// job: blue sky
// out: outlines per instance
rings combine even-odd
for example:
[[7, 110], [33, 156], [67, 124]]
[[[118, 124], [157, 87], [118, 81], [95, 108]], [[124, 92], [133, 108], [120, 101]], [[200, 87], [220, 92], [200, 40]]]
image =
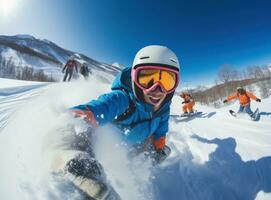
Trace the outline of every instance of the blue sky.
[[220, 66], [224, 64], [231, 64], [238, 69], [251, 65], [257, 64], [261, 65], [271, 63], [271, 1], [262, 1], [214, 0], [199, 1], [188, 0], [184, 1], [162, 0], [151, 1], [147, 0], [137, 0], [133, 1], [123, 0], [33, 0], [0, 0], [4, 1], [14, 1], [18, 5], [9, 15], [4, 17], [0, 15], [0, 35], [30, 34], [38, 38], [46, 38], [65, 48], [83, 53], [97, 60], [109, 63], [118, 62], [126, 66], [131, 65], [135, 54], [142, 47], [152, 44], [159, 44], [167, 46], [173, 50], [179, 58], [182, 67], [181, 76], [181, 81], [189, 85], [210, 84], [214, 82], [215, 76]]

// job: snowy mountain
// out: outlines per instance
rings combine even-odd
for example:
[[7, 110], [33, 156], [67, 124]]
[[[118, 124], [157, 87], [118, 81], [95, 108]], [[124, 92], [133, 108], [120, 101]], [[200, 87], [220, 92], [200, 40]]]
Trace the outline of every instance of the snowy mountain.
[[[16, 66], [21, 67], [27, 66], [36, 69], [40, 69], [44, 70], [46, 74], [52, 75], [58, 78], [62, 77], [61, 70], [62, 67], [66, 62], [70, 56], [75, 54], [75, 52], [70, 51], [62, 48], [50, 41], [45, 39], [41, 40], [29, 35], [17, 35], [13, 36], [0, 36], [0, 64], [7, 62], [13, 62]], [[77, 53], [77, 58], [79, 63], [86, 62], [91, 70], [95, 73], [96, 71], [105, 72], [110, 74], [114, 76], [120, 69], [118, 67], [114, 66], [104, 63], [99, 62], [86, 56], [82, 54]]]
[[117, 62], [113, 63], [112, 66], [114, 66], [120, 69], [123, 69], [124, 67], [124, 66]]
[[[271, 98], [263, 99], [261, 103], [252, 102], [253, 111], [258, 107], [260, 111], [260, 118], [257, 122], [245, 118], [237, 120], [228, 113], [229, 109], [237, 110], [238, 102], [218, 109], [196, 104], [196, 109], [203, 114], [192, 118], [178, 118], [182, 106], [180, 97], [174, 96], [171, 109], [170, 128], [167, 139], [172, 152], [168, 159], [160, 165], [153, 168], [148, 162], [139, 162], [139, 160], [130, 160], [121, 146], [114, 144], [116, 134], [111, 127], [102, 127], [98, 133], [95, 154], [102, 165], [111, 184], [124, 200], [177, 200], [181, 199], [190, 200], [264, 200], [271, 199], [271, 113], [270, 109]], [[14, 200], [55, 200], [66, 199], [70, 200], [83, 199], [80, 195], [64, 184], [65, 180], [53, 179], [50, 175], [52, 166], [59, 152], [57, 148], [63, 137], [86, 128], [82, 120], [73, 118], [66, 110], [72, 106], [87, 102], [106, 92], [110, 91], [110, 84], [94, 78], [88, 81], [46, 84], [34, 83], [4, 79], [0, 79], [0, 167], [0, 198]]]

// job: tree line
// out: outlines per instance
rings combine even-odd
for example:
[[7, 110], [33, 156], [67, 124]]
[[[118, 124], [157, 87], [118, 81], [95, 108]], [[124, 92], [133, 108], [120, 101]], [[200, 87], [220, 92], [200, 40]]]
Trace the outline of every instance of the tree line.
[[243, 70], [239, 71], [235, 69], [230, 65], [224, 65], [220, 67], [217, 75], [214, 86], [210, 88], [202, 90], [203, 86], [199, 86], [194, 90], [190, 91], [193, 95], [194, 99], [199, 102], [206, 105], [213, 105], [217, 107], [221, 106], [222, 102], [225, 98], [227, 96], [235, 92], [237, 87], [239, 86], [243, 87], [252, 92], [254, 92], [254, 88], [250, 84], [255, 84], [259, 87], [259, 91], [261, 96], [261, 98], [265, 98], [271, 95], [271, 72], [268, 66], [250, 66]]
[[54, 82], [56, 81], [53, 77], [52, 75], [48, 75], [44, 73], [44, 70], [40, 69], [34, 69], [33, 67], [25, 66], [21, 65], [23, 64], [16, 65], [13, 61], [12, 57], [11, 57], [7, 60], [2, 58], [0, 54], [0, 77], [2, 78], [6, 78], [22, 80], [36, 81], [43, 82]]

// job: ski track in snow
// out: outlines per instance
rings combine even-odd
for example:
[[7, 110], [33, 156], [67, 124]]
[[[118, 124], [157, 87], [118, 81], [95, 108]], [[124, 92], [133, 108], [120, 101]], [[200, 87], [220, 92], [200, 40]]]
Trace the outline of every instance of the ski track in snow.
[[11, 87], [3, 89], [0, 88], [0, 123], [0, 131], [5, 127], [13, 113], [18, 109], [21, 107], [19, 106], [24, 104], [23, 103], [29, 100], [35, 96], [41, 91], [37, 89], [44, 86], [47, 84], [36, 84], [38, 85], [23, 86]]
[[[125, 151], [118, 147], [109, 145], [115, 139], [108, 136], [113, 129], [106, 129], [97, 144], [98, 159], [103, 165], [108, 178], [112, 185], [124, 200], [129, 199], [163, 200], [167, 199], [210, 200], [225, 199], [250, 200], [254, 199], [261, 200], [271, 199], [271, 133], [271, 115], [270, 110], [271, 98], [263, 100], [261, 104], [252, 103], [252, 109], [259, 107], [261, 115], [259, 120], [255, 122], [244, 119], [235, 119], [228, 113], [229, 109], [237, 110], [238, 103], [218, 109], [197, 105], [196, 109], [203, 112], [202, 115], [189, 118], [170, 117], [170, 131], [168, 137], [168, 143], [173, 152], [166, 161], [159, 166], [151, 169], [148, 163], [140, 164], [140, 160], [129, 162], [126, 157]], [[96, 79], [86, 82], [78, 82], [43, 85], [32, 85], [0, 88], [0, 138], [1, 166], [0, 199], [40, 199], [44, 200], [67, 199], [74, 200], [83, 198], [69, 185], [65, 185], [65, 180], [56, 180], [48, 175], [54, 152], [52, 148], [61, 135], [71, 132], [69, 124], [73, 124], [78, 127], [85, 128], [78, 119], [73, 119], [66, 111], [69, 107], [87, 102], [101, 94], [110, 91], [109, 83], [102, 83], [101, 80]], [[181, 107], [180, 99], [174, 96], [172, 106], [172, 115], [180, 115]]]

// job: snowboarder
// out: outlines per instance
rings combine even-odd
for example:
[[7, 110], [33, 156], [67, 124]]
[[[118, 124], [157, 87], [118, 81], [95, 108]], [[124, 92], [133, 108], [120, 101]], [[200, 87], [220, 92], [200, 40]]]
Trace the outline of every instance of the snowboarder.
[[68, 81], [70, 81], [73, 74], [74, 69], [74, 67], [77, 73], [78, 71], [77, 64], [75, 60], [75, 56], [71, 56], [65, 65], [62, 70], [62, 73], [65, 73], [63, 80], [63, 82], [65, 82], [68, 76]]
[[[134, 149], [141, 149], [142, 153], [146, 146], [150, 147], [149, 154], [155, 163], [160, 163], [167, 157], [170, 152], [170, 148], [166, 144], [166, 135], [168, 131], [168, 124], [171, 100], [175, 90], [179, 82], [179, 64], [178, 59], [174, 52], [164, 46], [153, 45], [142, 48], [136, 55], [132, 67], [123, 69], [116, 78], [112, 86], [112, 92], [102, 95], [97, 99], [83, 105], [79, 105], [72, 108], [72, 112], [78, 117], [83, 117], [86, 121], [90, 123], [93, 128], [109, 123], [112, 123], [121, 129], [120, 134], [123, 140], [126, 144]], [[85, 169], [88, 167], [81, 167], [90, 163], [93, 158], [89, 158], [90, 161], [79, 162], [83, 159], [75, 158], [67, 164], [70, 174], [77, 174], [81, 169]], [[80, 175], [85, 174], [81, 171]], [[130, 131], [124, 131], [128, 129]]]
[[86, 80], [88, 79], [90, 71], [87, 65], [88, 64], [84, 62], [80, 68], [80, 73], [83, 75]]
[[[193, 106], [194, 108], [195, 102], [193, 98], [192, 98], [191, 94], [183, 92], [182, 92], [178, 95], [182, 98], [183, 98], [184, 101], [181, 103], [184, 104], [182, 108], [183, 112], [183, 114], [181, 115], [185, 116], [189, 114], [190, 114], [194, 113]], [[189, 110], [189, 113], [188, 112]]]
[[245, 112], [251, 116], [253, 115], [253, 113], [250, 107], [250, 105], [251, 99], [252, 99], [258, 102], [261, 102], [261, 99], [257, 98], [255, 95], [250, 92], [246, 91], [243, 87], [237, 87], [237, 91], [229, 96], [222, 102], [225, 103], [226, 103], [234, 99], [239, 99], [240, 106], [238, 112], [238, 113]]

